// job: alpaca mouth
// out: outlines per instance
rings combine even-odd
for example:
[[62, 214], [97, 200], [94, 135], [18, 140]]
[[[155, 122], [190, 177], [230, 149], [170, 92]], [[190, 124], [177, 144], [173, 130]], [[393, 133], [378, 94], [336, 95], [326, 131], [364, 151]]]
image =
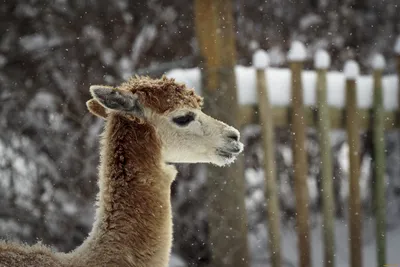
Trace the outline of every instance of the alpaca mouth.
[[242, 151], [243, 149], [243, 145], [240, 143], [238, 143], [231, 147], [217, 148], [216, 151], [217, 155], [225, 159], [229, 159], [228, 160], [236, 158]]
[[228, 159], [235, 157], [237, 154], [237, 153], [235, 154], [231, 152], [226, 151], [218, 149], [217, 148], [217, 153], [220, 157]]
[[217, 149], [216, 152], [217, 157], [218, 155], [219, 160], [216, 162], [215, 163], [216, 165], [221, 167], [222, 166], [228, 165], [233, 163], [237, 157], [238, 153], [234, 153], [227, 151], [223, 149]]

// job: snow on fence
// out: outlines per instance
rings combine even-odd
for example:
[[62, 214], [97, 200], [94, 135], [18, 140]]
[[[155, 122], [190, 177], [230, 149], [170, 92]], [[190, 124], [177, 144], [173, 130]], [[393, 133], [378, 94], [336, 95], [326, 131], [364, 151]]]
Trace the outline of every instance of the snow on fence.
[[[273, 267], [281, 266], [279, 223], [279, 212], [274, 155], [274, 144], [273, 127], [291, 127], [294, 137], [293, 143], [295, 179], [296, 206], [300, 266], [311, 266], [310, 255], [308, 216], [308, 200], [303, 198], [308, 195], [306, 182], [307, 168], [305, 149], [305, 126], [314, 126], [318, 129], [321, 149], [323, 213], [324, 263], [326, 267], [335, 266], [334, 211], [332, 180], [332, 165], [329, 131], [335, 128], [345, 128], [348, 134], [350, 171], [349, 187], [351, 191], [349, 202], [350, 215], [349, 230], [351, 254], [349, 266], [362, 267], [361, 216], [359, 181], [360, 171], [359, 154], [360, 150], [359, 129], [371, 128], [374, 140], [374, 171], [376, 182], [375, 190], [377, 257], [377, 266], [384, 266], [386, 258], [385, 237], [385, 196], [384, 173], [385, 164], [384, 139], [384, 130], [399, 127], [400, 119], [400, 94], [399, 90], [400, 58], [400, 36], [394, 46], [397, 57], [398, 74], [381, 76], [386, 64], [383, 56], [378, 54], [373, 57], [372, 66], [374, 70], [372, 75], [359, 75], [359, 65], [353, 60], [346, 62], [343, 72], [327, 71], [330, 64], [329, 54], [322, 50], [316, 52], [314, 64], [316, 71], [302, 70], [302, 64], [305, 59], [305, 49], [302, 43], [294, 41], [288, 55], [290, 69], [270, 68], [268, 54], [260, 49], [253, 56], [253, 67], [235, 66], [238, 101], [241, 107], [241, 124], [261, 123], [264, 153], [264, 168], [268, 170], [265, 177], [268, 203], [267, 207], [269, 236], [275, 237], [268, 241]], [[201, 71], [197, 68], [191, 69], [175, 69], [165, 74], [192, 87], [201, 95]]]
[[[271, 104], [275, 107], [288, 107], [291, 103], [291, 93], [290, 89], [291, 73], [289, 69], [277, 68], [268, 68], [265, 72], [269, 90], [268, 95]], [[254, 67], [236, 66], [235, 71], [236, 75], [237, 89], [239, 104], [244, 106], [257, 104], [256, 70]], [[331, 107], [343, 109], [345, 105], [345, 83], [346, 79], [343, 73], [335, 71], [331, 71], [327, 73], [327, 93], [328, 103]], [[201, 73], [199, 68], [193, 68], [189, 69], [174, 69], [166, 73], [167, 77], [174, 78], [180, 82], [184, 83], [189, 87], [193, 87], [200, 96], [202, 92], [201, 85]], [[359, 108], [363, 109], [372, 107], [373, 99], [373, 79], [372, 75], [362, 75], [357, 77], [357, 104]], [[398, 99], [395, 97], [397, 93], [398, 81], [397, 75], [387, 75], [382, 78], [384, 95], [383, 100], [385, 110], [390, 111], [395, 111], [398, 107]], [[317, 76], [316, 71], [305, 70], [302, 73], [304, 105], [309, 106], [316, 106], [316, 80]]]

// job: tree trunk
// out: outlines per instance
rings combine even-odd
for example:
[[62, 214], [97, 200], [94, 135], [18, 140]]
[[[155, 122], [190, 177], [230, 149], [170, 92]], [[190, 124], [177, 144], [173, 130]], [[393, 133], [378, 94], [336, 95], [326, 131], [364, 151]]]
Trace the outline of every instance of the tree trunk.
[[[210, 0], [196, 0], [195, 4], [196, 22], [196, 32], [202, 56], [205, 61], [202, 73], [203, 81], [203, 95], [205, 99], [205, 108], [208, 114], [225, 122], [237, 128], [239, 127], [239, 109], [236, 91], [236, 81], [234, 69], [236, 55], [231, 0], [214, 1]], [[247, 240], [247, 219], [244, 201], [245, 191], [245, 184], [243, 166], [243, 157], [239, 157], [235, 163], [228, 167], [221, 168], [213, 167], [208, 167], [208, 202], [209, 241], [212, 252], [212, 266], [219, 267], [229, 266], [244, 267], [249, 266]]]

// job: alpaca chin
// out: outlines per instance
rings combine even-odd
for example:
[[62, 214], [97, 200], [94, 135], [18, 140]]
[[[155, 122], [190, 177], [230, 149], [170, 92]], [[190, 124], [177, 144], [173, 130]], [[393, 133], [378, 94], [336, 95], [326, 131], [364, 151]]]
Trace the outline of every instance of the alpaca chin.
[[222, 148], [216, 149], [215, 154], [215, 158], [212, 162], [213, 164], [221, 167], [229, 165], [233, 163], [236, 159], [239, 154], [243, 151], [244, 145], [240, 142], [233, 142], [235, 143], [229, 145]]
[[211, 163], [217, 166], [221, 167], [228, 166], [234, 162], [236, 160], [237, 156], [237, 155], [224, 156], [216, 155], [216, 157]]
[[221, 166], [221, 167], [225, 166], [229, 166], [230, 164], [234, 163], [234, 161], [238, 158], [235, 156], [227, 159], [225, 159], [225, 163], [222, 165]]

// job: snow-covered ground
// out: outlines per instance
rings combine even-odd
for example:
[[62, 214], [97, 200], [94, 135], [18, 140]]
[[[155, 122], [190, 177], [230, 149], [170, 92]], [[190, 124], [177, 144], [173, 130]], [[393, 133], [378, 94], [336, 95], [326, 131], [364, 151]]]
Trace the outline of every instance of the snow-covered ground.
[[[266, 225], [260, 223], [249, 236], [249, 244], [252, 262], [251, 267], [267, 267], [271, 266], [269, 261], [268, 236]], [[335, 262], [335, 267], [345, 267], [349, 266], [350, 259], [350, 255], [348, 233], [348, 227], [345, 221], [336, 220], [335, 225], [335, 241], [336, 245]], [[281, 246], [283, 267], [293, 267], [298, 266], [298, 258], [297, 235], [295, 231], [286, 230], [281, 232], [282, 236]], [[364, 244], [362, 252], [363, 254], [363, 267], [376, 267], [376, 250], [374, 232], [374, 220], [364, 221], [364, 234], [363, 238]], [[324, 253], [323, 248], [324, 250], [321, 221], [321, 218], [318, 218], [316, 227], [312, 229], [311, 236], [311, 249], [313, 266], [319, 267], [324, 265], [323, 257]], [[387, 237], [387, 264], [391, 264], [400, 266], [400, 255], [399, 251], [400, 245], [400, 227], [388, 230]], [[170, 262], [170, 267], [187, 267], [188, 265], [178, 255], [172, 254]]]
[[[265, 225], [259, 225], [249, 237], [249, 243], [253, 262], [251, 267], [267, 267], [269, 255], [267, 242], [268, 236]], [[336, 220], [335, 225], [335, 238], [336, 248], [335, 259], [337, 267], [345, 267], [349, 266], [350, 256], [347, 222]], [[374, 222], [371, 218], [371, 220], [364, 221], [363, 242], [364, 240], [363, 253], [363, 267], [376, 267], [376, 252], [374, 232]], [[297, 235], [295, 231], [285, 230], [281, 232], [282, 236], [282, 256], [285, 267], [294, 266], [298, 266], [298, 258]], [[312, 265], [316, 267], [324, 266], [323, 258], [324, 256], [324, 250], [321, 221], [322, 220], [319, 216], [311, 233]], [[400, 264], [400, 255], [399, 251], [400, 245], [400, 227], [388, 231], [387, 236], [387, 264]]]

